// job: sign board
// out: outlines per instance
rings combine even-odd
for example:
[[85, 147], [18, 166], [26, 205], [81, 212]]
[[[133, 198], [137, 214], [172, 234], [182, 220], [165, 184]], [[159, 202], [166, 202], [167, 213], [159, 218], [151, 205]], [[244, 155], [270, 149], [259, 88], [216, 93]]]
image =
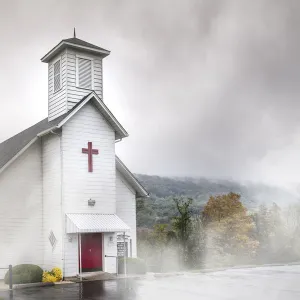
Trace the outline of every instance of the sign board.
[[[120, 257], [124, 257], [124, 242], [117, 242], [117, 256]], [[125, 242], [126, 248], [126, 257], [128, 257], [128, 242]]]

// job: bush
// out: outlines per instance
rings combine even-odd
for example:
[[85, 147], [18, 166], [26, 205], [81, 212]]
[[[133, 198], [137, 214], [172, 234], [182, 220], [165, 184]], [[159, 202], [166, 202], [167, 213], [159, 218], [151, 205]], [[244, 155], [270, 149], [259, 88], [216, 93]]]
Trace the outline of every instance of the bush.
[[62, 272], [60, 268], [55, 267], [50, 271], [44, 271], [42, 277], [42, 281], [45, 282], [57, 282], [62, 280]]
[[[19, 264], [21, 265], [17, 265], [12, 268], [12, 274], [13, 284], [32, 283], [42, 282], [42, 279], [43, 271], [39, 266], [30, 264]], [[5, 284], [9, 284], [9, 270], [5, 275], [4, 280]]]
[[[145, 274], [146, 272], [146, 265], [144, 261], [140, 259], [136, 258], [126, 258], [126, 268], [127, 274]], [[122, 257], [118, 259], [118, 274], [124, 274], [124, 258]]]

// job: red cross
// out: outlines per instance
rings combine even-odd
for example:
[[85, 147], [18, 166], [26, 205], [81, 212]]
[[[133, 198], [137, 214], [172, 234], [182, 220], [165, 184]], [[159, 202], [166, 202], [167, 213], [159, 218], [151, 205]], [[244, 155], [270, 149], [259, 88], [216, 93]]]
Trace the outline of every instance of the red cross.
[[88, 148], [82, 148], [82, 153], [84, 153], [88, 154], [88, 170], [89, 172], [93, 172], [93, 164], [92, 155], [95, 154], [99, 154], [99, 151], [96, 149], [92, 149], [92, 142], [88, 142]]

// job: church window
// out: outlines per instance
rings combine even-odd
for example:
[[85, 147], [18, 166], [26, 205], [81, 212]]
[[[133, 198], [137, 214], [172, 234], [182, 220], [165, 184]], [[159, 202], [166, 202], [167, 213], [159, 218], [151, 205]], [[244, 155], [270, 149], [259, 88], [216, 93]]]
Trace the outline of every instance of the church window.
[[77, 85], [80, 89], [81, 88], [92, 90], [93, 88], [93, 61], [90, 59], [82, 57], [77, 57]]
[[53, 70], [54, 78], [53, 76], [54, 82], [54, 93], [61, 89], [61, 61], [59, 58], [53, 65]]

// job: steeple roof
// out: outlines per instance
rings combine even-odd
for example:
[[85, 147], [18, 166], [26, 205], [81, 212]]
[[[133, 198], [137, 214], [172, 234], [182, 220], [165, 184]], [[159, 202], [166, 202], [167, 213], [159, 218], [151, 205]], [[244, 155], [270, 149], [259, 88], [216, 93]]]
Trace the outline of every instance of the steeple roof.
[[44, 62], [48, 63], [54, 56], [67, 47], [74, 48], [80, 50], [85, 51], [105, 57], [109, 55], [110, 51], [80, 39], [74, 37], [72, 38], [64, 39], [52, 49], [43, 57], [41, 59], [42, 62]]
[[67, 39], [62, 40], [62, 41], [71, 43], [77, 45], [84, 46], [99, 50], [108, 51], [109, 53], [109, 51], [105, 49], [95, 45], [82, 40], [75, 37]]

